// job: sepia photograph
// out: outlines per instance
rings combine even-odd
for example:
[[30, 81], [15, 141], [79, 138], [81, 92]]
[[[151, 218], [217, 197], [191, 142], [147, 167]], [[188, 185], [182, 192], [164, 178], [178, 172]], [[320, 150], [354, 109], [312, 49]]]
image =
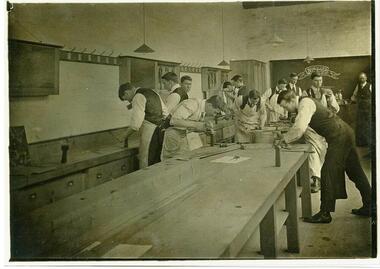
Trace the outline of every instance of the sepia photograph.
[[9, 233], [8, 263], [29, 262], [97, 262], [208, 261], [249, 261], [340, 260], [344, 263], [377, 260], [375, 60], [375, 1], [273, 1], [207, 2], [185, 1], [165, 2], [134, 1], [124, 2], [52, 1], [10, 1], [2, 4], [6, 22], [4, 99], [7, 104], [5, 168], [3, 193], [7, 199], [6, 225]]

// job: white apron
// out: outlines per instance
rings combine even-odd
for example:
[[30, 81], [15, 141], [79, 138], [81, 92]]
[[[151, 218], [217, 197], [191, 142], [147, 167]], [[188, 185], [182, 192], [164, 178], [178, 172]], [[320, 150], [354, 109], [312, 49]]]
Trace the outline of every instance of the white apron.
[[148, 121], [144, 120], [142, 125], [139, 130], [140, 134], [139, 159], [139, 163], [140, 169], [147, 167], [148, 165], [149, 148], [152, 137], [155, 130], [157, 126], [154, 124]]
[[[256, 111], [257, 107], [256, 105], [251, 108], [249, 105], [245, 105], [244, 109], [241, 109], [238, 103], [235, 103], [234, 109], [235, 117], [235, 128], [236, 132], [235, 137], [236, 142], [241, 143], [254, 143], [254, 131], [259, 125], [260, 115], [260, 111]], [[260, 104], [263, 105], [265, 104]]]
[[267, 101], [271, 108], [273, 108], [274, 111], [268, 109], [268, 121], [269, 123], [273, 122], [277, 122], [280, 120], [280, 116], [286, 117], [287, 115], [287, 113], [284, 108], [277, 104], [278, 94], [275, 93], [271, 98], [267, 100]]
[[321, 175], [321, 169], [324, 162], [327, 149], [328, 145], [324, 138], [316, 133], [312, 128], [308, 127], [305, 133], [304, 134], [305, 141], [310, 144], [311, 144], [312, 148], [315, 153], [313, 153], [309, 154], [309, 168], [311, 176], [319, 177], [320, 179]]

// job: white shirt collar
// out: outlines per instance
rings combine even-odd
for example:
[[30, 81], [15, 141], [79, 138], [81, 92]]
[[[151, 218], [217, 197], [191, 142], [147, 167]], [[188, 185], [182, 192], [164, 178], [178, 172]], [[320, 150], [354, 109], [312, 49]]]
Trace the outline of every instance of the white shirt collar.
[[314, 91], [320, 91], [320, 89], [315, 87], [313, 84], [311, 87]]
[[176, 89], [180, 87], [180, 85], [178, 83], [174, 85], [173, 86], [170, 91], [171, 92], [172, 92]]
[[360, 83], [358, 84], [362, 86], [360, 87], [365, 87], [367, 83], [367, 80], [365, 83], [361, 84]]

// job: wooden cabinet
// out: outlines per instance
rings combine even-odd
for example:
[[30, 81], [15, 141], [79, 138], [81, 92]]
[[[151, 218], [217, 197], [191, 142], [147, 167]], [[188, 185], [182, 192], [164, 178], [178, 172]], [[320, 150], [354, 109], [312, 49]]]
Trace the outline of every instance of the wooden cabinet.
[[129, 82], [136, 86], [150, 88], [158, 90], [163, 90], [161, 78], [165, 73], [170, 72], [175, 72], [179, 77], [180, 69], [179, 64], [181, 63], [162, 61], [158, 60], [141, 58], [129, 56], [120, 56], [119, 79], [119, 83], [121, 84]]
[[204, 94], [204, 98], [207, 98], [213, 95], [218, 94], [221, 88], [223, 83], [228, 80], [228, 73], [231, 71], [227, 69], [222, 69], [211, 67], [202, 67], [201, 70], [202, 90]]
[[60, 46], [25, 41], [17, 40], [9, 40], [9, 93], [11, 97], [22, 96], [40, 96], [58, 94], [59, 92], [59, 52]]

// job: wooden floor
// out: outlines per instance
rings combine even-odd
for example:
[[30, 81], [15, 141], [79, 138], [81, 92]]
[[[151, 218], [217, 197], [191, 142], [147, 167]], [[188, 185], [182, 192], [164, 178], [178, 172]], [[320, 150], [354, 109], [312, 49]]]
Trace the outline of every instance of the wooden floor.
[[[286, 235], [284, 227], [279, 238], [279, 243], [280, 247], [279, 258], [314, 258], [367, 258], [372, 256], [371, 219], [355, 216], [350, 213], [352, 208], [357, 208], [362, 205], [361, 201], [360, 194], [351, 181], [347, 179], [347, 187], [348, 199], [344, 200], [338, 200], [335, 213], [332, 213], [333, 221], [329, 224], [311, 224], [300, 221], [299, 226], [301, 250], [299, 254], [286, 253]], [[238, 258], [262, 258], [259, 253], [259, 234], [256, 232], [249, 241], [246, 246], [240, 254]], [[313, 213], [319, 212], [320, 201], [320, 193], [312, 194]], [[370, 159], [361, 158], [362, 165], [370, 181], [371, 176]], [[366, 149], [358, 148], [359, 154], [363, 156], [368, 153]], [[301, 210], [299, 207], [299, 216]]]

